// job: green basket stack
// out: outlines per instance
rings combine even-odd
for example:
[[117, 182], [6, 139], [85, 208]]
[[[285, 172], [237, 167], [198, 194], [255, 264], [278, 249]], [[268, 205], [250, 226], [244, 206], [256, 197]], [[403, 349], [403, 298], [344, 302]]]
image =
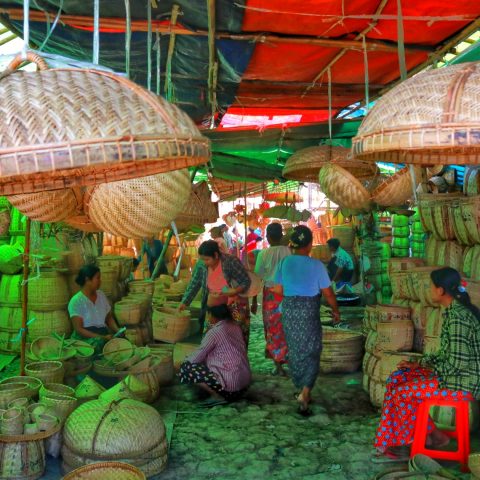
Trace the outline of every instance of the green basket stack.
[[415, 208], [415, 215], [411, 217], [411, 231], [410, 242], [412, 257], [419, 258], [425, 258], [425, 245], [427, 234], [424, 230], [421, 222], [419, 213], [417, 208]]
[[410, 257], [410, 234], [409, 217], [405, 215], [397, 214], [392, 214], [392, 257]]

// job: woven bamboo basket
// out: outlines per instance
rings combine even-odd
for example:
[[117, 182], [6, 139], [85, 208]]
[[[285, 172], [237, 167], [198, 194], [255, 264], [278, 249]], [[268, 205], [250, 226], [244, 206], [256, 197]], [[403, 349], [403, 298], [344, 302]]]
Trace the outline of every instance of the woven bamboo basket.
[[7, 378], [0, 381], [0, 390], [2, 385], [24, 383], [26, 383], [28, 387], [28, 392], [25, 389], [23, 397], [32, 398], [37, 397], [40, 388], [42, 384], [41, 380], [32, 377], [24, 376], [15, 376]]
[[128, 340], [119, 338], [115, 338], [108, 341], [103, 348], [103, 355], [105, 359], [113, 365], [117, 363], [122, 362], [131, 358], [134, 352], [134, 347]]
[[344, 225], [337, 226], [331, 226], [332, 237], [338, 239], [343, 249], [345, 249], [349, 251], [353, 250], [355, 239], [355, 231], [352, 226]]
[[[393, 175], [384, 180], [371, 194], [373, 202], [382, 206], [400, 206], [405, 204], [413, 195], [414, 188], [413, 179], [411, 175], [410, 169], [407, 167], [398, 171]], [[417, 183], [421, 180], [420, 169], [416, 168], [415, 171], [415, 176]]]
[[371, 330], [375, 331], [378, 321], [378, 317], [376, 307], [375, 305], [366, 305], [364, 313], [363, 326], [363, 331], [368, 334], [368, 331]]
[[413, 269], [411, 271], [412, 278], [414, 287], [417, 292], [421, 303], [425, 306], [429, 306], [434, 307], [438, 306], [433, 301], [431, 295], [431, 282], [430, 273], [441, 267], [435, 266], [428, 267], [421, 267]]
[[450, 212], [455, 239], [462, 245], [470, 245], [473, 243], [469, 236], [469, 234], [466, 226], [464, 220], [462, 208], [462, 201], [460, 200], [450, 205]]
[[44, 440], [38, 440], [34, 441], [23, 441], [5, 443], [0, 441], [0, 478], [5, 480], [9, 479], [16, 480], [35, 480], [40, 478], [44, 475], [46, 464], [44, 445]]
[[176, 309], [160, 307], [154, 309], [152, 317], [153, 336], [155, 340], [173, 343], [179, 342], [185, 338], [188, 334], [190, 326], [190, 316], [188, 312], [178, 312]]
[[[46, 70], [46, 63], [35, 54], [28, 53], [28, 59], [38, 64], [42, 70], [37, 72], [13, 71], [24, 60], [19, 56], [9, 67], [11, 71], [4, 74], [0, 82], [0, 94], [2, 99], [1, 116], [18, 120], [5, 123], [0, 134], [3, 140], [0, 152], [0, 194], [10, 195], [96, 184], [155, 174], [205, 163], [209, 160], [209, 142], [200, 133], [188, 116], [176, 107], [125, 78], [108, 72], [70, 68]], [[20, 128], [21, 122], [28, 122], [28, 128]]]
[[395, 305], [388, 305], [382, 304], [376, 306], [376, 315], [378, 319], [378, 322], [388, 323], [405, 320], [411, 320], [411, 308], [407, 307]]
[[363, 373], [362, 380], [362, 388], [364, 391], [364, 392], [368, 394], [370, 389], [370, 378], [368, 375], [364, 374]]
[[104, 387], [87, 375], [77, 386], [75, 389], [75, 397], [81, 402], [89, 401], [95, 399], [102, 393], [106, 390]]
[[75, 390], [69, 386], [57, 383], [46, 383], [42, 385], [39, 391], [40, 400], [47, 396], [51, 394], [56, 394], [68, 396], [75, 396]]
[[[64, 445], [62, 449], [62, 455], [67, 468], [75, 468], [94, 461], [111, 460], [124, 461], [138, 467], [148, 476], [158, 474], [164, 469], [167, 456], [167, 449], [164, 423], [158, 412], [152, 407], [134, 400], [127, 399], [109, 403], [98, 399], [85, 403], [77, 408], [67, 419], [64, 429]], [[157, 459], [161, 459], [161, 463], [153, 463]], [[156, 468], [152, 469], [152, 463]]]
[[0, 271], [2, 274], [6, 274], [10, 275], [17, 274], [21, 271], [23, 263], [23, 248], [18, 245], [0, 245]]
[[51, 393], [47, 393], [41, 396], [40, 403], [41, 403], [52, 409], [56, 417], [60, 419], [62, 422], [74, 411], [78, 404], [77, 400], [74, 396], [70, 396], [59, 394]]
[[22, 287], [23, 275], [2, 275], [0, 282], [0, 297], [2, 300], [2, 305], [13, 306], [20, 306], [22, 301]]
[[18, 332], [16, 333], [12, 331], [5, 331], [2, 329], [0, 329], [0, 352], [12, 355], [16, 355], [20, 353], [20, 343], [18, 340]]
[[468, 234], [469, 244], [476, 244], [480, 243], [480, 196], [475, 196], [473, 197], [465, 198], [459, 201], [460, 208], [462, 213], [462, 219]]
[[184, 208], [190, 196], [191, 186], [188, 170], [176, 171], [118, 182], [113, 182], [89, 188], [85, 197], [85, 212], [103, 231], [128, 238], [148, 238], [156, 234], [164, 227], [169, 225]]
[[414, 303], [416, 304], [412, 304], [412, 321], [414, 325], [415, 329], [419, 329], [423, 330], [427, 327], [427, 323], [429, 316], [434, 308], [432, 307], [427, 307], [419, 303]]
[[325, 165], [320, 171], [319, 176], [319, 183], [322, 190], [328, 198], [341, 207], [355, 210], [368, 209], [370, 206], [370, 194], [360, 182], [360, 181], [342, 167], [334, 164]]
[[374, 354], [376, 351], [377, 338], [378, 336], [377, 331], [372, 330], [368, 333], [367, 338], [365, 344], [365, 350], [370, 353]]
[[408, 272], [392, 272], [390, 275], [391, 284], [393, 293], [395, 297], [408, 300], [411, 299], [411, 290], [409, 287], [409, 278], [410, 276]]
[[78, 468], [69, 473], [63, 477], [63, 480], [96, 480], [100, 479], [105, 480], [146, 480], [144, 473], [139, 469], [126, 463], [118, 462], [103, 462], [99, 463], [95, 463]]
[[128, 288], [131, 293], [139, 293], [144, 294], [153, 295], [155, 288], [155, 282], [151, 280], [135, 280], [128, 283]]
[[55, 271], [41, 271], [40, 277], [35, 277], [31, 276], [28, 283], [28, 294], [29, 308], [41, 311], [51, 311], [64, 309], [68, 303], [70, 298], [68, 288], [64, 277]]
[[13, 195], [8, 197], [8, 200], [23, 214], [33, 220], [41, 222], [60, 222], [75, 215], [81, 208], [82, 196], [77, 194], [71, 189], [64, 189], [62, 190], [48, 191], [29, 194]]
[[465, 195], [470, 196], [475, 196], [480, 194], [480, 168], [476, 166], [468, 166], [465, 167], [463, 187], [463, 191]]
[[418, 353], [412, 352], [391, 352], [387, 351], [383, 353], [381, 358], [379, 361], [379, 379], [382, 383], [386, 383], [389, 376], [398, 369], [399, 363], [403, 361], [419, 361], [422, 355]]
[[468, 63], [425, 71], [403, 82], [383, 96], [374, 106], [362, 123], [353, 142], [353, 153], [360, 158], [372, 161], [381, 161], [397, 163], [411, 163], [420, 165], [471, 164], [480, 164], [480, 145], [477, 134], [480, 124], [480, 112], [476, 107], [480, 101], [480, 92], [478, 88], [480, 73], [479, 63]]
[[6, 409], [11, 402], [19, 398], [29, 398], [32, 392], [27, 382], [23, 382], [15, 381], [17, 382], [5, 383], [0, 383], [0, 409]]
[[22, 311], [21, 307], [0, 306], [0, 312], [1, 324], [2, 330], [16, 332], [20, 330], [22, 323]]
[[69, 337], [72, 331], [72, 326], [68, 314], [65, 310], [56, 310], [47, 312], [43, 311], [30, 310], [29, 318], [35, 318], [36, 320], [29, 325], [28, 332], [28, 339], [32, 341], [41, 336], [47, 336], [55, 333], [61, 336]]
[[394, 272], [403, 271], [407, 271], [411, 268], [420, 267], [425, 265], [425, 261], [421, 259], [411, 258], [392, 258], [388, 260], [388, 270], [389, 274]]
[[40, 362], [34, 362], [26, 365], [25, 370], [25, 374], [32, 377], [36, 378], [42, 381], [42, 383], [63, 383], [64, 373], [64, 368], [62, 362], [56, 361], [44, 361]]
[[412, 320], [401, 320], [399, 321], [385, 323], [383, 322], [378, 322], [377, 327], [377, 337], [376, 348], [382, 351], [411, 351], [413, 344], [413, 340], [414, 328]]
[[190, 197], [183, 210], [175, 217], [175, 223], [179, 231], [188, 231], [191, 226], [197, 225], [202, 226], [208, 223], [212, 223], [216, 222], [219, 216], [218, 205], [211, 201], [211, 195], [207, 182], [200, 182], [192, 186]]
[[138, 325], [142, 319], [142, 308], [140, 303], [132, 300], [124, 300], [119, 302], [115, 303], [114, 307], [114, 311], [115, 317], [117, 321], [120, 326], [127, 325]]
[[320, 169], [327, 164], [335, 164], [344, 168], [352, 174], [356, 179], [368, 179], [378, 175], [378, 169], [375, 164], [351, 158], [350, 149], [341, 146], [321, 145], [322, 146], [309, 147], [295, 152], [287, 161], [282, 173], [285, 178], [296, 180], [303, 182], [317, 182]]
[[381, 407], [383, 404], [384, 398], [386, 391], [386, 387], [384, 383], [370, 379], [370, 400], [373, 406], [377, 407]]
[[377, 355], [369, 354], [367, 351], [366, 355], [369, 355], [368, 359], [366, 360], [364, 368], [364, 372], [370, 377], [373, 378], [375, 371], [376, 373], [377, 366], [380, 357], [375, 356]]

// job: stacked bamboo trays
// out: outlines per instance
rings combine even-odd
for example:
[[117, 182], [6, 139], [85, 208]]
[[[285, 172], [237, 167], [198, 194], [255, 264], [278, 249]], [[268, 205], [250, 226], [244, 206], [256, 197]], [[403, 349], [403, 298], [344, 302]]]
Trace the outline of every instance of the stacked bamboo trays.
[[388, 261], [391, 255], [391, 247], [387, 244], [382, 242], [366, 239], [361, 246], [361, 252], [370, 260], [370, 268], [365, 272], [366, 276], [375, 289], [377, 302], [382, 303], [385, 301], [390, 301], [391, 295], [391, 287], [389, 279], [385, 274]]
[[116, 255], [135, 258], [139, 254], [141, 250], [141, 242], [135, 240], [117, 236], [105, 232], [103, 239], [103, 255]]
[[64, 442], [62, 447], [63, 469], [67, 472], [91, 463], [113, 460], [128, 463], [138, 468], [148, 477], [157, 475], [165, 469], [167, 461], [167, 443], [164, 424], [160, 415], [154, 408], [135, 400], [127, 399], [111, 402], [107, 402], [99, 399], [84, 403], [69, 416], [64, 428]]
[[363, 388], [370, 396], [371, 403], [379, 408], [383, 403], [386, 387], [386, 382], [389, 375], [394, 372], [399, 362], [403, 360], [409, 360], [417, 354], [411, 352], [413, 344], [413, 334], [414, 330], [412, 321], [410, 308], [396, 305], [379, 305], [375, 306], [366, 306], [365, 313], [363, 331], [366, 336], [365, 353], [362, 364], [363, 374]]
[[363, 352], [363, 336], [360, 332], [356, 332], [349, 330], [327, 327], [323, 327], [322, 336], [322, 350], [320, 364], [320, 368], [323, 373], [349, 373], [357, 371], [361, 365]]
[[410, 250], [410, 232], [409, 217], [405, 215], [395, 214], [392, 217], [392, 257], [408, 257]]
[[418, 208], [415, 208], [415, 213], [411, 219], [411, 234], [410, 238], [411, 256], [415, 258], [425, 258], [425, 244], [427, 235], [423, 228]]

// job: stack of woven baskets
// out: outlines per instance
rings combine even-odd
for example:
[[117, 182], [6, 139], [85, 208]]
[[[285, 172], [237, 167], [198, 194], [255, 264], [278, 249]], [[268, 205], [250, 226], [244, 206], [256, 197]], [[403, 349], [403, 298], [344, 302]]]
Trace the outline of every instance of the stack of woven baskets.
[[118, 236], [113, 235], [105, 232], [103, 240], [103, 255], [118, 255], [126, 257], [136, 257], [136, 251], [140, 251], [142, 245], [138, 245], [134, 240]]
[[9, 275], [3, 274], [0, 280], [0, 315], [2, 319], [0, 330], [0, 352], [5, 353], [20, 353], [20, 341], [19, 333], [22, 323], [22, 283], [23, 277], [21, 274], [15, 275]]
[[372, 404], [378, 407], [382, 405], [385, 391], [385, 386], [388, 376], [393, 372], [400, 361], [411, 358], [416, 355], [411, 352], [413, 344], [413, 335], [414, 331], [409, 308], [395, 305], [366, 306], [363, 327], [363, 331], [367, 336], [365, 347], [366, 352], [362, 362], [363, 374], [363, 386], [365, 391], [369, 393]]
[[409, 238], [410, 234], [409, 217], [405, 215], [394, 214], [392, 217], [392, 257], [409, 257], [410, 243]]
[[101, 290], [106, 294], [108, 298], [115, 302], [125, 296], [127, 288], [127, 282], [133, 269], [133, 265], [131, 257], [110, 255], [96, 257], [96, 263], [99, 267], [101, 272]]
[[157, 475], [165, 469], [167, 461], [167, 445], [163, 420], [155, 409], [138, 401], [128, 399], [124, 399], [119, 401], [109, 402], [98, 400], [87, 402], [77, 408], [69, 417], [64, 428], [64, 442], [62, 448], [63, 466], [65, 473], [89, 463], [114, 460], [128, 463], [138, 468], [148, 477]]
[[323, 373], [339, 373], [343, 372], [348, 373], [357, 371], [361, 364], [363, 352], [363, 336], [359, 333], [348, 330], [329, 327], [323, 327], [322, 340], [322, 351], [320, 363], [320, 368]]
[[415, 214], [411, 218], [411, 232], [410, 241], [411, 253], [412, 257], [419, 258], [425, 258], [425, 244], [427, 235], [423, 228], [418, 208], [415, 208]]

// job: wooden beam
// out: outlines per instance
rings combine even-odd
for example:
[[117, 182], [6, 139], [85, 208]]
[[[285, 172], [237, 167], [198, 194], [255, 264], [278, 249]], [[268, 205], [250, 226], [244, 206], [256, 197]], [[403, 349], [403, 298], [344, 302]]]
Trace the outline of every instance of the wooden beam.
[[[353, 40], [337, 39], [303, 36], [282, 36], [259, 32], [244, 34], [233, 34], [226, 32], [216, 32], [215, 39], [227, 39], [259, 43], [290, 43], [315, 45], [328, 48], [363, 49], [363, 45], [358, 36]], [[172, 27], [159, 20], [152, 20], [152, 28], [163, 34], [169, 34], [173, 31], [177, 35], [208, 36], [208, 31], [200, 30], [191, 30], [178, 25]], [[74, 27], [93, 28], [93, 17], [88, 16], [62, 15], [60, 21], [65, 25]], [[397, 52], [397, 44], [393, 42], [369, 40], [365, 42], [368, 51], [391, 52]], [[100, 21], [100, 28], [113, 29], [124, 33], [126, 26], [125, 19], [112, 17], [102, 17]], [[30, 18], [31, 22], [53, 22], [55, 14], [42, 11], [30, 10]], [[23, 9], [7, 8], [0, 8], [0, 14], [4, 14], [12, 20], [23, 20]], [[132, 19], [131, 32], [148, 32], [148, 22], [145, 20]], [[424, 51], [430, 52], [434, 50], [432, 46], [405, 44], [405, 50]]]

